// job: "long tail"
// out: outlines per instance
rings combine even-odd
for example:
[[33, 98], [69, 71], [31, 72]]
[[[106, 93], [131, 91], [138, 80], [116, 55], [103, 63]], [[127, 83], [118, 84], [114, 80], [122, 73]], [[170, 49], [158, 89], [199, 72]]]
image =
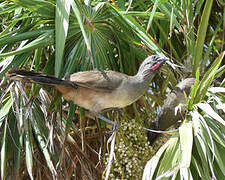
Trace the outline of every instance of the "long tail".
[[77, 85], [74, 83], [70, 81], [65, 80], [61, 80], [55, 77], [40, 73], [32, 72], [33, 71], [19, 70], [11, 70], [6, 73], [6, 76], [13, 80], [23, 81], [28, 82], [42, 84], [53, 86], [55, 86], [59, 85], [71, 88], [77, 88]]

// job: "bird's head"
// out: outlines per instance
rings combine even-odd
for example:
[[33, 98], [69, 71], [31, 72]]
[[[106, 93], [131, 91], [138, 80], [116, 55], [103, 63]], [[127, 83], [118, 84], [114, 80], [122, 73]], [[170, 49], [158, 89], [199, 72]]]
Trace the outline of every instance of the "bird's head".
[[156, 55], [152, 55], [152, 56], [147, 57], [142, 63], [139, 69], [138, 74], [142, 76], [146, 79], [146, 78], [149, 79], [149, 78], [154, 76], [155, 74], [168, 59], [169, 61], [169, 58], [165, 57], [161, 57]]

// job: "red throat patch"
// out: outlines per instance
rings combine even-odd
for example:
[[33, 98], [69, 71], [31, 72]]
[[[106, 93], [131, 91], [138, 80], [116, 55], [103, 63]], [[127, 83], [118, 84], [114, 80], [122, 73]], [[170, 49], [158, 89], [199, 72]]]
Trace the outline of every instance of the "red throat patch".
[[154, 71], [160, 66], [161, 62], [157, 62], [152, 68], [153, 72]]

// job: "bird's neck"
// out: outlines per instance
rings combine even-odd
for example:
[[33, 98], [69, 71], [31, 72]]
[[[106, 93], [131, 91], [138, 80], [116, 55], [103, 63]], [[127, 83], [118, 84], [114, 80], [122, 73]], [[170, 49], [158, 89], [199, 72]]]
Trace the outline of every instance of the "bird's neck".
[[139, 83], [139, 87], [145, 91], [147, 89], [148, 89], [150, 83], [154, 76], [154, 73], [151, 72], [147, 73], [139, 72], [134, 76], [133, 77], [137, 83], [138, 85]]
[[136, 79], [138, 79], [138, 81], [144, 84], [150, 85], [149, 84], [153, 78], [155, 74], [156, 73], [154, 73], [149, 70], [145, 70], [147, 71], [139, 71], [135, 76]]

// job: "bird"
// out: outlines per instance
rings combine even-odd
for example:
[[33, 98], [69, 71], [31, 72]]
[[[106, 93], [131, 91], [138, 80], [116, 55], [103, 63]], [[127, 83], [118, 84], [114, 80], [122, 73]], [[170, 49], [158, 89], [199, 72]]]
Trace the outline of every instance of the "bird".
[[132, 76], [127, 75], [122, 73], [110, 70], [96, 70], [77, 72], [66, 77], [62, 79], [36, 72], [23, 70], [11, 70], [6, 73], [6, 76], [12, 80], [17, 80], [25, 82], [35, 83], [47, 85], [55, 87], [59, 91], [61, 92], [63, 97], [68, 101], [73, 101], [75, 104], [88, 110], [97, 118], [101, 119], [107, 122], [112, 124], [115, 130], [117, 123], [108, 119], [101, 115], [101, 112], [106, 109], [113, 108], [122, 108], [127, 106], [131, 104], [140, 98], [148, 89], [150, 83], [155, 75], [159, 70], [165, 62], [170, 59], [166, 57], [161, 57], [157, 55], [151, 55], [142, 62], [136, 75]]
[[163, 131], [167, 129], [178, 122], [179, 120], [183, 120], [184, 111], [181, 107], [181, 111], [177, 112], [176, 111], [176, 107], [177, 107], [182, 104], [186, 104], [185, 94], [188, 96], [190, 93], [191, 88], [194, 84], [195, 80], [195, 78], [190, 77], [185, 79], [178, 83], [168, 95], [164, 102], [164, 104], [161, 109], [161, 110], [156, 118], [151, 124], [149, 128], [149, 130], [147, 130], [147, 137], [150, 144], [152, 146], [160, 134], [160, 133], [155, 131]]

